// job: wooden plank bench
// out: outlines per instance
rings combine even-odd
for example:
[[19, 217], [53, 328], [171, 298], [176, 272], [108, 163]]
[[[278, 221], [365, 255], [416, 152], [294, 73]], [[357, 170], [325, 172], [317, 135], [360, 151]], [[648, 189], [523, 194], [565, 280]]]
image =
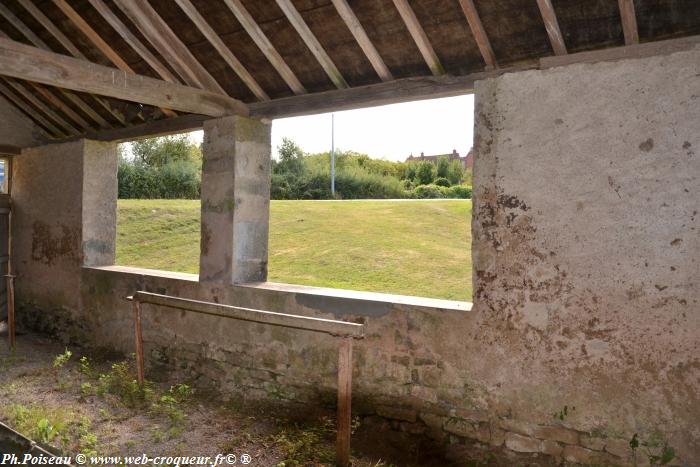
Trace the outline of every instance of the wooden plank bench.
[[132, 301], [135, 338], [137, 379], [140, 384], [144, 383], [145, 377], [141, 314], [141, 304], [148, 304], [221, 317], [328, 334], [339, 339], [338, 372], [338, 398], [336, 456], [337, 464], [343, 467], [350, 466], [351, 410], [352, 363], [352, 340], [364, 338], [364, 324], [287, 314], [188, 299], [141, 291], [137, 291], [134, 295], [126, 298]]

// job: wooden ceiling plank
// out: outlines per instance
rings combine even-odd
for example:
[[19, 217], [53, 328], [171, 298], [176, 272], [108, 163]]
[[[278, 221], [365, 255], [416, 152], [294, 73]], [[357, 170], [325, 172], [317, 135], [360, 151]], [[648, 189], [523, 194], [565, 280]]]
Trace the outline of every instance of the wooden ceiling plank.
[[[85, 57], [65, 35], [39, 10], [32, 4], [30, 0], [19, 0], [21, 5], [35, 17], [73, 56], [84, 59]], [[22, 22], [3, 7], [0, 12], [14, 26], [29, 40], [35, 45], [46, 50], [51, 50], [47, 44], [42, 40], [29, 28]], [[69, 93], [63, 93], [69, 99], [103, 128], [112, 127], [109, 123], [96, 112], [92, 108], [92, 107], [74, 95]], [[119, 115], [107, 108], [119, 121]]]
[[[230, 67], [241, 79], [254, 95], [260, 100], [269, 100], [270, 98], [245, 67], [237, 58], [189, 0], [175, 0], [180, 7]], [[93, 1], [102, 1], [100, 0], [90, 0]]]
[[67, 135], [67, 132], [61, 130], [54, 125], [19, 98], [5, 85], [6, 81], [4, 79], [0, 79], [0, 92], [12, 102], [15, 106], [28, 115], [36, 122], [48, 130], [54, 138], [59, 137], [63, 137]]
[[344, 78], [339, 70], [316, 37], [310, 29], [301, 15], [290, 0], [276, 0], [276, 2], [287, 18], [331, 80], [338, 89], [344, 89], [349, 87], [347, 82]]
[[460, 5], [465, 15], [470, 29], [475, 40], [486, 65], [486, 69], [493, 69], [498, 68], [497, 60], [489, 39], [484, 28], [473, 0], [459, 0]]
[[553, 50], [556, 55], [565, 55], [568, 53], [551, 0], [537, 0], [537, 3]]
[[393, 0], [394, 4], [400, 15], [404, 23], [415, 42], [420, 52], [431, 71], [436, 76], [441, 75], [445, 73], [444, 69], [427, 36], [413, 10], [406, 0]]
[[[71, 93], [61, 90], [61, 93], [88, 115], [102, 127], [105, 128], [109, 128], [110, 126], [107, 122], [88, 105], [75, 95]], [[30, 31], [30, 35], [26, 37], [37, 46], [46, 50], [50, 50], [45, 43]], [[13, 25], [16, 24], [19, 30], [24, 33], [24, 29], [28, 29], [25, 24], [13, 15], [6, 17]], [[9, 38], [4, 32], [0, 30], [0, 38]], [[90, 129], [90, 124], [85, 127]], [[5, 13], [0, 12], [1, 13], [5, 16]]]
[[170, 71], [167, 67], [160, 62], [141, 41], [112, 11], [102, 0], [88, 0], [91, 4], [98, 12], [102, 17], [141, 57], [162, 78], [167, 81], [174, 83], [179, 83], [179, 81]]
[[70, 134], [74, 135], [78, 135], [82, 132], [76, 128], [56, 113], [18, 82], [12, 80], [8, 80], [9, 85], [17, 92], [35, 107], [54, 122], [64, 129]]
[[82, 130], [89, 130], [93, 128], [92, 125], [85, 121], [81, 116], [48, 90], [48, 89], [35, 83], [31, 82], [29, 84], [47, 101], [53, 106], [58, 109], [72, 121], [80, 126]]
[[[52, 0], [61, 10], [92, 43], [118, 68], [123, 71], [135, 74], [134, 70], [129, 66], [115, 50], [110, 47], [88, 23], [64, 0]], [[162, 108], [163, 113], [169, 116], [177, 116], [171, 110]], [[139, 116], [143, 121], [143, 118], [140, 114]]]
[[622, 23], [624, 36], [626, 45], [639, 44], [639, 36], [635, 10], [633, 0], [618, 0], [619, 9]]
[[[67, 91], [59, 88], [59, 90], [63, 96], [64, 96], [86, 114], [102, 128], [110, 128], [113, 126], [109, 123], [98, 113], [89, 105], [77, 95]], [[96, 99], [98, 98], [95, 96], [90, 96]]]
[[134, 73], [133, 69], [125, 62], [117, 52], [102, 39], [99, 35], [65, 0], [53, 0], [54, 3], [93, 44], [118, 68], [124, 71]]
[[156, 49], [176, 70], [189, 85], [226, 95], [225, 91], [189, 50], [185, 44], [179, 39], [167, 24], [147, 2], [128, 0], [115, 0], [115, 2]]
[[273, 66], [292, 91], [296, 94], [305, 94], [307, 91], [293, 72], [275, 48], [254, 19], [239, 0], [223, 0], [254, 42]]
[[337, 11], [361, 48], [373, 67], [375, 71], [382, 81], [390, 81], [394, 79], [392, 74], [367, 34], [366, 31], [352, 9], [347, 2], [347, 0], [331, 0]]
[[72, 56], [79, 58], [86, 59], [85, 55], [56, 27], [50, 19], [33, 4], [31, 0], [17, 0], [23, 8], [29, 12], [39, 23], [51, 33]]
[[107, 96], [133, 102], [218, 117], [231, 114], [248, 115], [248, 107], [243, 103], [228, 96], [196, 88], [170, 83], [165, 81], [131, 73], [46, 51], [7, 39], [0, 39], [0, 74], [20, 79], [73, 90]]

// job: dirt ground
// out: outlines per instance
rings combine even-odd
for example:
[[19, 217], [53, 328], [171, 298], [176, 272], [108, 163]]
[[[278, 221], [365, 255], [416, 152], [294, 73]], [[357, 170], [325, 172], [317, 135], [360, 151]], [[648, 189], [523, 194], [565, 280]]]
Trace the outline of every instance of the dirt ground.
[[[220, 396], [204, 394], [175, 381], [159, 384], [151, 383], [143, 390], [134, 382], [133, 363], [129, 358], [100, 351], [65, 347], [47, 337], [31, 334], [19, 335], [15, 353], [7, 348], [4, 333], [0, 329], [0, 420], [39, 443], [57, 448], [64, 454], [74, 456], [78, 454], [124, 456], [211, 456], [233, 454], [240, 460], [245, 453], [251, 457], [250, 466], [298, 466], [332, 465], [335, 454], [335, 422], [332, 412], [300, 406], [275, 406], [238, 399], [223, 400]], [[386, 421], [369, 419], [365, 422], [354, 421], [353, 466], [425, 465], [449, 465], [447, 461], [421, 439], [392, 430]]]

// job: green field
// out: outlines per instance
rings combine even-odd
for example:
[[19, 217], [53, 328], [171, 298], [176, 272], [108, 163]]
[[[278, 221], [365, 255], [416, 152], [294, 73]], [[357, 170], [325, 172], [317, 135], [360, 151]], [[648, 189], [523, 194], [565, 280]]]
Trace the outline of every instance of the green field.
[[[437, 200], [371, 201], [271, 201], [269, 281], [460, 300], [471, 300], [472, 291], [471, 280], [470, 228], [471, 200]], [[117, 264], [190, 273], [198, 273], [200, 202], [187, 200], [118, 200]]]

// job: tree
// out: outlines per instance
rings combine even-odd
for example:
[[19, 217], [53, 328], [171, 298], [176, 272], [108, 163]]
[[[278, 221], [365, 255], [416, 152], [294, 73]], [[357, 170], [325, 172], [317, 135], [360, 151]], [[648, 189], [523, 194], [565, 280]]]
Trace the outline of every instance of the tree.
[[300, 147], [292, 140], [286, 137], [282, 139], [282, 144], [278, 148], [279, 161], [275, 161], [273, 164], [273, 172], [279, 174], [291, 174], [295, 176], [300, 176], [304, 171], [304, 153]]
[[453, 160], [449, 165], [445, 178], [449, 180], [452, 185], [458, 184], [462, 182], [464, 178], [464, 170], [461, 161]]
[[181, 135], [177, 135], [145, 139], [131, 143], [131, 151], [136, 162], [152, 167], [163, 167], [173, 162], [180, 161], [190, 162], [196, 165], [201, 165], [202, 156], [200, 147], [191, 141], [186, 133]]
[[445, 156], [438, 157], [436, 170], [438, 178], [448, 178], [448, 174], [450, 167], [450, 163], [449, 159]]
[[426, 185], [430, 184], [434, 181], [436, 174], [436, 169], [434, 164], [430, 162], [424, 161], [418, 164], [416, 175], [416, 181], [418, 185]]

